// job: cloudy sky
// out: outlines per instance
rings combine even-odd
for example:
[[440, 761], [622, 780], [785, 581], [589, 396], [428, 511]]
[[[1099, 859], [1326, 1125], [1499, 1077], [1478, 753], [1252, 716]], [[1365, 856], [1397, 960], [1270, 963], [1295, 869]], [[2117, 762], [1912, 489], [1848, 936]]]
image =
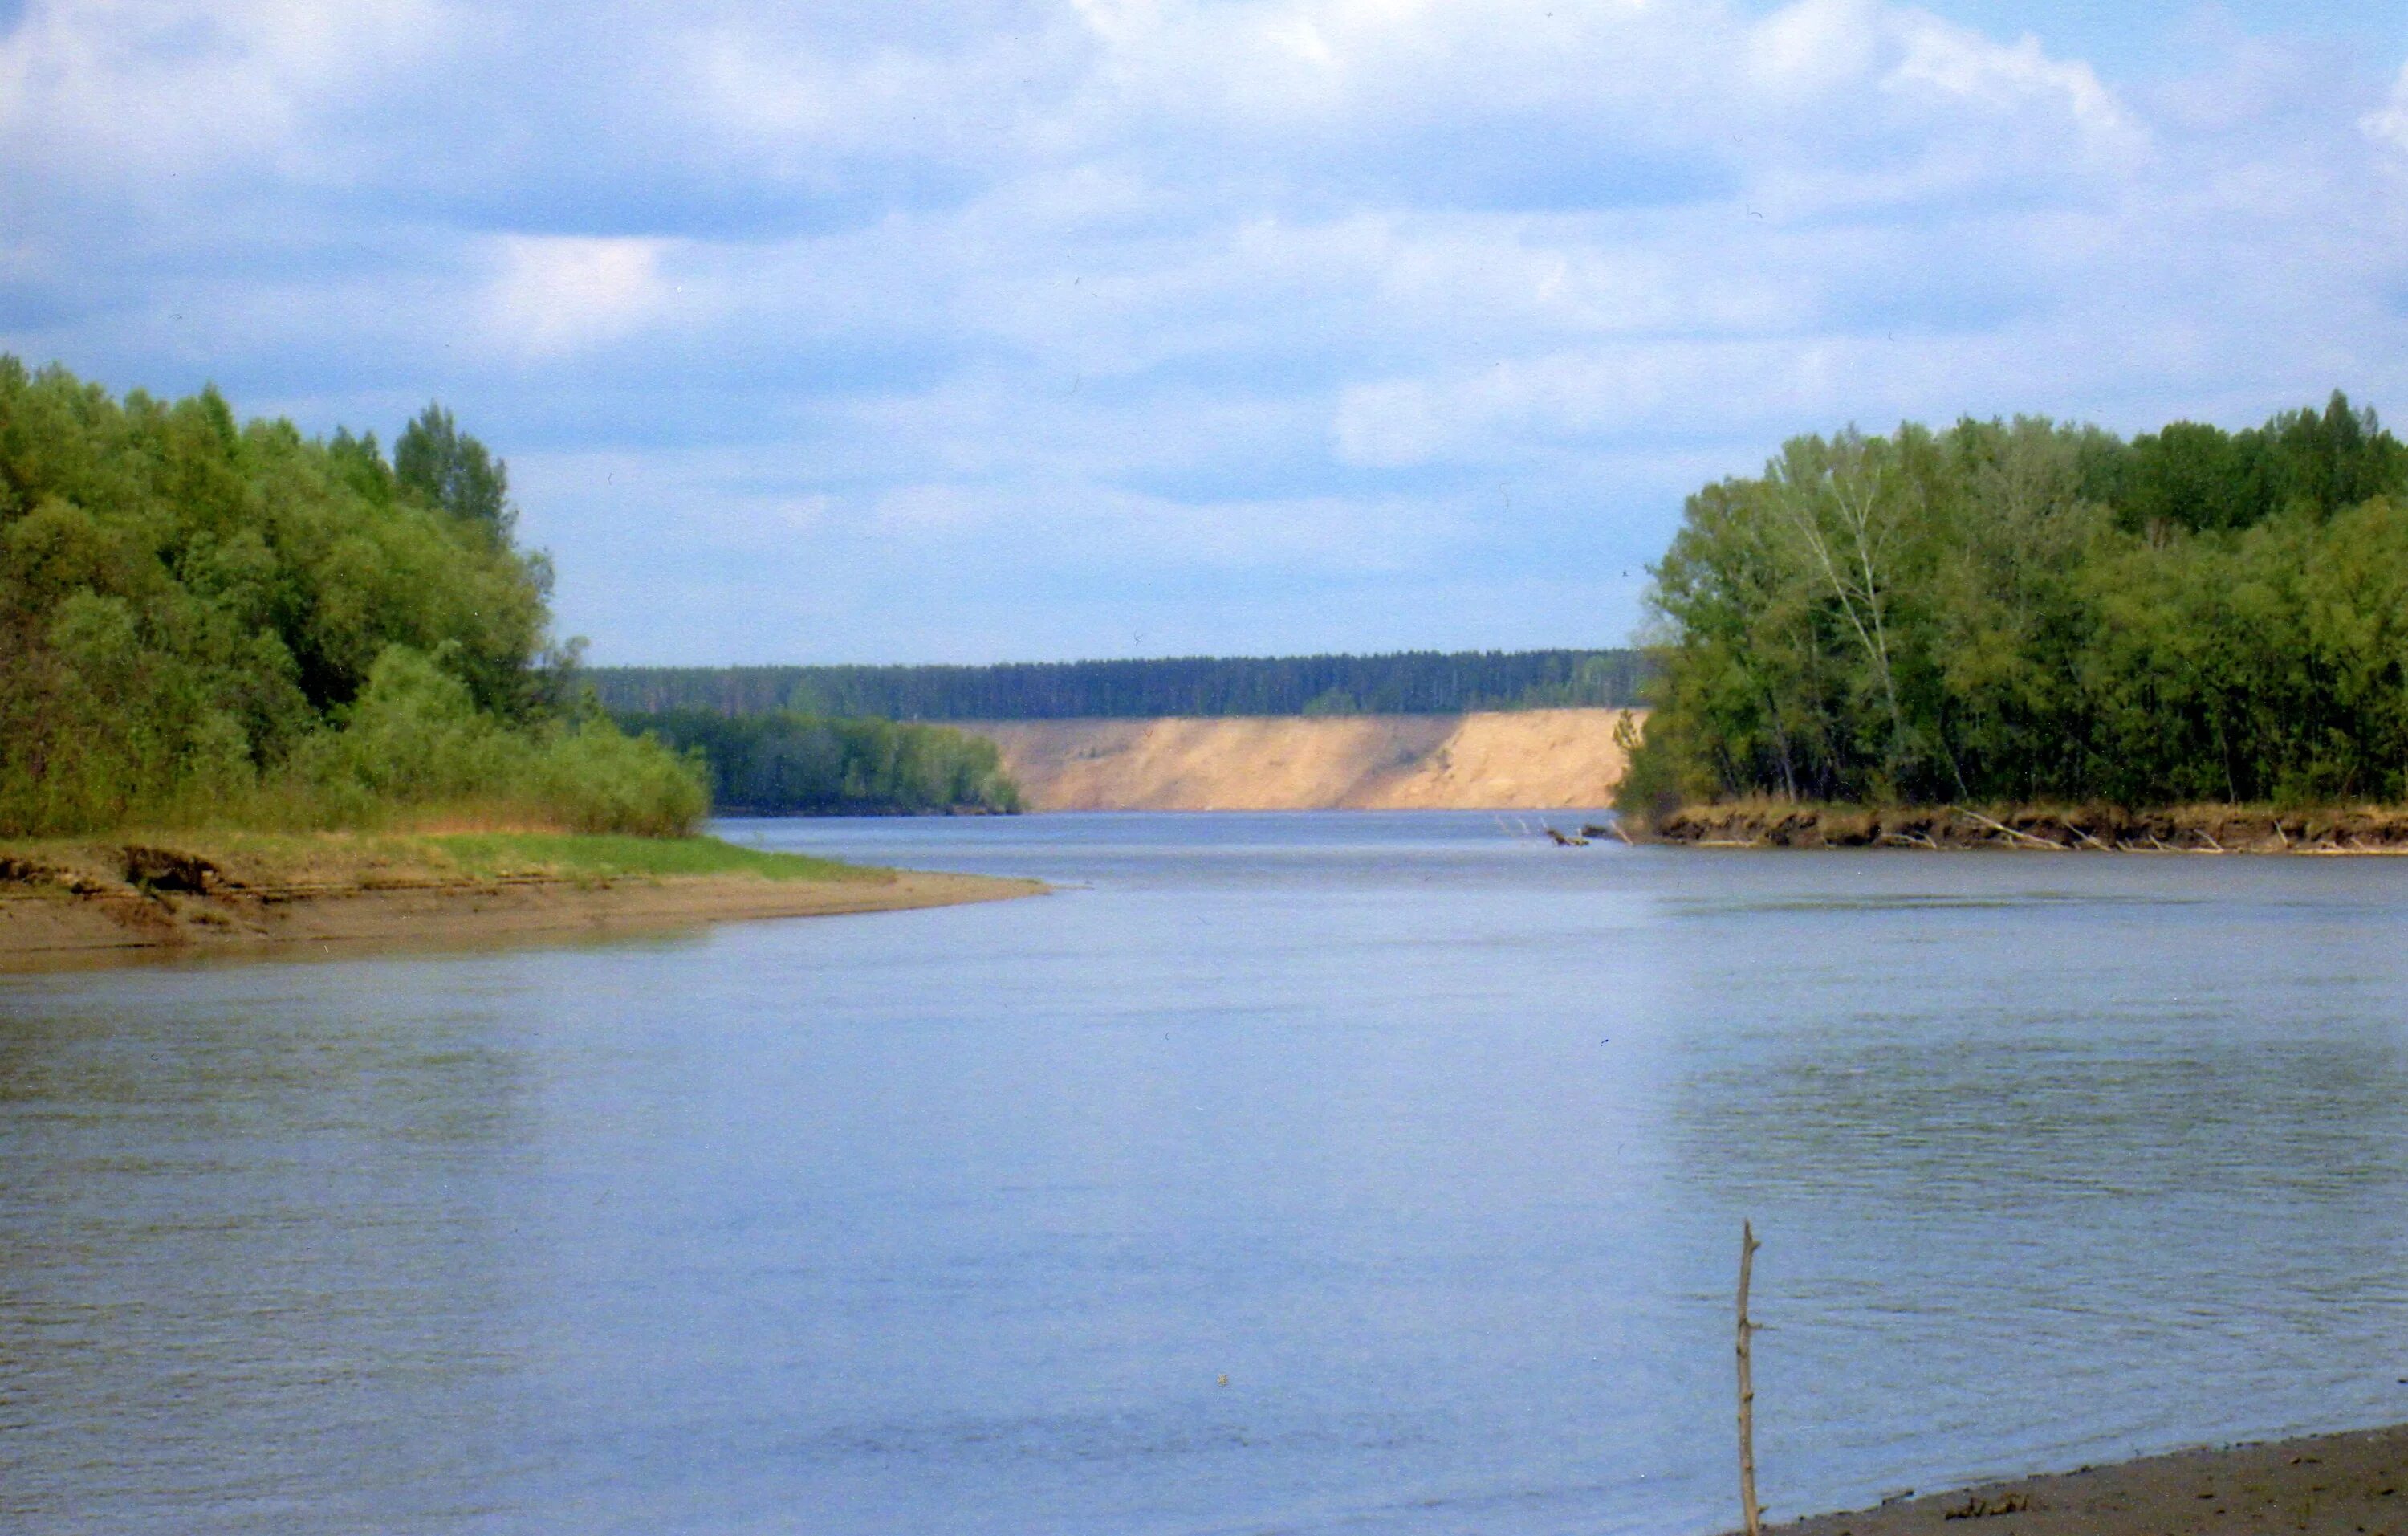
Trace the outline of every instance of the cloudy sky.
[[1759, 465], [1794, 432], [2028, 410], [2137, 431], [2179, 415], [2240, 426], [2342, 387], [2389, 414], [2408, 411], [2408, 5], [1811, 0], [826, 0], [624, 6], [397, 0], [0, 0], [0, 351], [162, 394], [217, 381], [242, 412], [392, 432], [432, 396], [509, 458], [527, 537], [557, 556], [560, 620], [606, 662], [946, 660], [1621, 643], [1687, 489]]

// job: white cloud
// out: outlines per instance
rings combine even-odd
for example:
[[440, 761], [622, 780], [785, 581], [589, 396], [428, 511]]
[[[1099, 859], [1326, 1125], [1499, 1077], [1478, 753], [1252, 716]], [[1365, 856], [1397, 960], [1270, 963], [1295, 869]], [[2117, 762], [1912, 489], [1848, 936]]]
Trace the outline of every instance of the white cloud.
[[664, 242], [655, 239], [511, 236], [494, 240], [496, 274], [483, 297], [488, 326], [514, 352], [539, 357], [554, 356], [629, 335], [657, 317], [667, 304], [671, 290], [659, 270]]
[[2000, 47], [1974, 34], [1923, 17], [1905, 29], [1903, 56], [1889, 78], [1895, 87], [1926, 87], [1995, 113], [2011, 112], [2028, 104], [2068, 111], [2085, 130], [2103, 136], [2130, 133], [2132, 125], [2121, 106], [2085, 63], [2047, 58], [2037, 36], [2027, 35], [2012, 47]]
[[2380, 145], [2396, 151], [2408, 152], [2408, 65], [2403, 65], [2388, 99], [2382, 108], [2365, 114], [2359, 120], [2360, 130]]
[[672, 85], [689, 95], [691, 113], [728, 152], [743, 155], [764, 176], [825, 185], [837, 182], [861, 163], [931, 159], [990, 165], [1010, 157], [1034, 126], [1032, 85], [1074, 67], [1056, 31], [982, 37], [948, 52], [885, 45], [852, 56], [831, 56], [812, 47], [812, 38], [786, 36], [767, 16], [714, 20], [668, 42]]
[[[882, 621], [868, 598], [846, 610], [860, 645], [884, 622], [894, 654], [939, 601], [985, 602], [993, 634], [1009, 630], [1014, 592], [1041, 580], [1061, 626], [1185, 581], [1298, 637], [1340, 610], [1313, 594], [1352, 582], [1357, 617], [1389, 593], [1516, 591], [1515, 560], [1645, 559], [1669, 535], [1684, 483], [1752, 467], [1789, 432], [1973, 409], [2096, 413], [2130, 427], [2179, 411], [2239, 421], [2344, 384], [2381, 404], [2408, 384], [2408, 78], [2374, 79], [2280, 38], [2236, 38], [2200, 77], [2136, 89], [2032, 36], [2000, 37], [1885, 0], [969, 0], [906, 10], [865, 1], [579, 8], [38, 0], [0, 41], [0, 345], [155, 388], [219, 379], [244, 405], [375, 426], [437, 394], [519, 465], [528, 527], [557, 549], [569, 627], [671, 624], [581, 569], [616, 561], [783, 592], [843, 581], [917, 594]], [[1565, 640], [1619, 639], [1624, 607]]]
[[305, 0], [33, 0], [17, 25], [0, 36], [0, 143], [21, 168], [41, 167], [86, 179], [118, 180], [136, 187], [152, 176], [221, 176], [244, 165], [268, 165], [287, 175], [322, 173], [330, 145], [317, 134], [319, 117], [446, 48], [454, 31], [453, 18], [437, 0], [357, 0], [338, 6]]
[[1746, 79], [1776, 101], [1807, 102], [1822, 98], [1870, 77], [1880, 65], [1884, 12], [1875, 0], [1798, 0], [1766, 17], [1748, 35], [1743, 58]]

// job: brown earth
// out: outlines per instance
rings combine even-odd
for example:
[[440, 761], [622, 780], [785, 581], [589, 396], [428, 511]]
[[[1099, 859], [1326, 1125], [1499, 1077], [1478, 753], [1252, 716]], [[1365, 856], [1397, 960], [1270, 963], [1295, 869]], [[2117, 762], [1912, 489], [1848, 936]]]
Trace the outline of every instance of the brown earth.
[[2238, 853], [2340, 854], [2408, 853], [2408, 811], [2379, 806], [2288, 811], [2242, 806], [2200, 805], [2136, 812], [2108, 808], [1886, 808], [1819, 805], [1759, 799], [1684, 807], [1646, 821], [1643, 835], [1659, 841], [1707, 847], [1796, 848], [1875, 847], [2019, 850], [2036, 852]]
[[1781, 1536], [2408, 1536], [2408, 1425], [2377, 1429], [2182, 1453], [1888, 1502], [1872, 1510], [1819, 1515], [1765, 1529]]
[[685, 926], [718, 921], [880, 912], [1010, 898], [1044, 892], [1041, 882], [871, 868], [830, 879], [767, 879], [749, 874], [596, 878], [526, 874], [416, 877], [361, 870], [283, 883], [244, 881], [196, 858], [180, 870], [165, 863], [180, 855], [134, 848], [127, 854], [157, 854], [158, 866], [143, 869], [131, 855], [124, 877], [74, 868], [38, 868], [0, 854], [0, 972], [210, 953], [274, 954], [355, 947], [454, 947]]
[[1607, 805], [1627, 762], [1616, 730], [1626, 717], [1643, 721], [1643, 711], [1567, 709], [1436, 716], [1242, 717], [966, 723], [960, 728], [993, 739], [1031, 811], [1173, 810], [1481, 809], [1521, 810], [1588, 809]]

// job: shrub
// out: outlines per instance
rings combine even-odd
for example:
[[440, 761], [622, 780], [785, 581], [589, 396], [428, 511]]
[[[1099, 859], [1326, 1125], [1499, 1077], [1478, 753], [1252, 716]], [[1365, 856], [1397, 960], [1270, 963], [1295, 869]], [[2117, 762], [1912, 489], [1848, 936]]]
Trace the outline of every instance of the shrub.
[[286, 421], [240, 423], [214, 390], [170, 405], [136, 391], [120, 402], [56, 367], [36, 372], [0, 356], [0, 833], [88, 832], [141, 820], [326, 826], [375, 825], [457, 801], [550, 825], [685, 832], [708, 807], [699, 772], [665, 748], [623, 738], [604, 721], [566, 719], [560, 703], [567, 650], [549, 642], [549, 560], [513, 545], [505, 467], [433, 407], [405, 432], [407, 474], [387, 464], [373, 437], [308, 440]]

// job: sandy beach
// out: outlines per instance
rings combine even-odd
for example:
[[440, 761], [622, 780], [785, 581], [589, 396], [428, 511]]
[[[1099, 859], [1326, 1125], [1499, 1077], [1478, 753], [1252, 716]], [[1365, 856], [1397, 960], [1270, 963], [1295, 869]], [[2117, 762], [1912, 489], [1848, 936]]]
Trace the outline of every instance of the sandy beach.
[[1009, 771], [1033, 811], [1385, 810], [1470, 809], [1514, 810], [1594, 809], [1607, 804], [1627, 766], [1621, 727], [1643, 724], [1645, 711], [1566, 708], [1443, 715], [1384, 715], [1046, 720], [960, 723], [960, 729], [995, 740]]
[[2305, 1532], [2309, 1536], [2398, 1536], [2408, 1531], [2408, 1425], [2320, 1436], [2190, 1451], [1892, 1500], [1873, 1509], [1822, 1514], [1764, 1529], [1784, 1536], [2231, 1536]]

